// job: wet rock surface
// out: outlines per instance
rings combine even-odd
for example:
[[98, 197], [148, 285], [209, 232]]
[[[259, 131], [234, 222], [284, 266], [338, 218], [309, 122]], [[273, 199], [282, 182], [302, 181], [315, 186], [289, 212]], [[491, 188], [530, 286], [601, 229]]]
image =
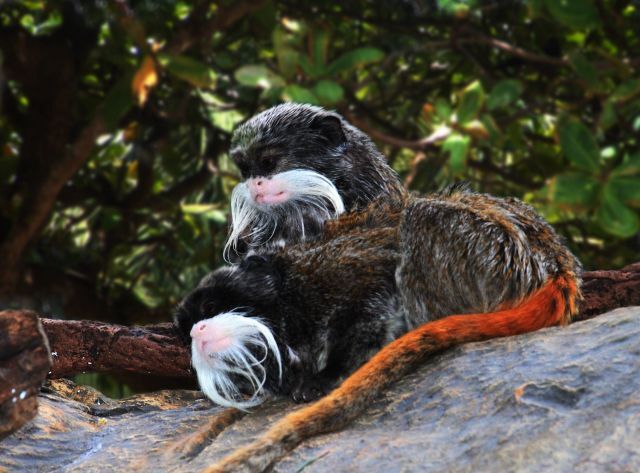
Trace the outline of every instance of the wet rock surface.
[[[533, 334], [467, 345], [445, 352], [394, 386], [347, 430], [306, 441], [274, 467], [277, 472], [339, 472], [551, 471], [558, 472], [640, 471], [640, 307], [620, 309], [564, 328], [546, 329]], [[234, 416], [212, 404], [194, 391], [166, 391], [114, 401], [93, 390], [60, 380], [49, 383], [39, 397], [39, 415], [0, 443], [0, 471], [87, 472], [132, 469], [136, 471], [197, 471], [259, 435], [266, 427], [296, 406], [283, 399], [270, 402], [244, 416]], [[208, 424], [220, 427], [210, 438], [197, 431]]]

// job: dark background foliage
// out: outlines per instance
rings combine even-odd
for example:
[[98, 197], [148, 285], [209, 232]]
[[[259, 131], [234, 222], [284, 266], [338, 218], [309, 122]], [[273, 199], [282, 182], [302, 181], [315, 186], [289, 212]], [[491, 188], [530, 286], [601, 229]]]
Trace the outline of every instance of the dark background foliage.
[[282, 100], [309, 102], [335, 109], [372, 136], [411, 189], [427, 193], [455, 180], [467, 179], [477, 191], [521, 197], [542, 212], [565, 237], [587, 268], [612, 268], [639, 259], [640, 155], [640, 2], [626, 0], [531, 0], [509, 1], [438, 0], [345, 2], [112, 0], [38, 1], [19, 0], [0, 3], [0, 305], [29, 306], [66, 318], [96, 318], [122, 323], [167, 320], [172, 305], [206, 272], [221, 263], [221, 250], [226, 231], [229, 195], [239, 176], [225, 153], [235, 124]]

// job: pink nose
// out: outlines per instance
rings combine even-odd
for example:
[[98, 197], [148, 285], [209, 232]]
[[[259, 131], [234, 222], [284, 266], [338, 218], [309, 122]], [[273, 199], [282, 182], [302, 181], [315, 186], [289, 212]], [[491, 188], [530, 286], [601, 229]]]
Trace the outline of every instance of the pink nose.
[[215, 327], [208, 326], [207, 321], [200, 321], [193, 326], [190, 332], [191, 337], [195, 339], [200, 338], [207, 336], [215, 335], [216, 330]]
[[205, 355], [214, 352], [220, 352], [230, 347], [233, 343], [233, 339], [226, 331], [215, 325], [215, 319], [207, 319], [199, 322], [192, 327], [190, 334], [198, 349]]
[[287, 183], [278, 177], [274, 177], [269, 179], [261, 178], [252, 178], [246, 181], [252, 198], [252, 199], [259, 204], [278, 204], [286, 201], [290, 195], [287, 189]]

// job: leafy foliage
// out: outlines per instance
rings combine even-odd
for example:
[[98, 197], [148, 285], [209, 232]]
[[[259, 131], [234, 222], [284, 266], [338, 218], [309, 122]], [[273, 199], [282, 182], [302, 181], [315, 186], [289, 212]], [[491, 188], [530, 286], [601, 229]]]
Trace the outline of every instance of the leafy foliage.
[[[88, 312], [129, 322], [162, 314], [207, 271], [221, 262], [221, 250], [226, 231], [229, 195], [239, 176], [226, 154], [232, 129], [257, 111], [285, 100], [307, 102], [337, 109], [373, 137], [412, 189], [427, 193], [455, 180], [466, 179], [479, 191], [523, 197], [555, 224], [588, 267], [614, 267], [638, 259], [640, 240], [640, 75], [640, 6], [631, 0], [525, 0], [510, 2], [435, 0], [357, 4], [326, 2], [239, 2], [23, 0], [4, 3], [0, 9], [0, 259], [0, 284], [7, 288], [13, 276], [28, 293], [64, 294], [67, 301], [77, 301], [80, 293], [96, 303]], [[71, 302], [64, 307], [69, 315], [77, 315]]]

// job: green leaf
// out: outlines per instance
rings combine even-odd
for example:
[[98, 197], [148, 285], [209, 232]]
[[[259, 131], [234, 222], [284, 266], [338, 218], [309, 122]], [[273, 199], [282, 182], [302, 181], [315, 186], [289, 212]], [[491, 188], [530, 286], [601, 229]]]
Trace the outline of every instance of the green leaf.
[[452, 14], [459, 18], [464, 18], [467, 16], [470, 9], [470, 3], [473, 4], [473, 0], [437, 0], [437, 4], [439, 9], [449, 14]]
[[586, 126], [574, 118], [565, 117], [558, 121], [557, 130], [563, 152], [568, 159], [578, 168], [590, 171], [595, 171], [599, 168], [600, 158], [600, 151], [594, 137]]
[[604, 103], [602, 111], [599, 118], [599, 127], [604, 131], [608, 130], [612, 126], [616, 123], [617, 119], [616, 107], [611, 99], [607, 99]]
[[184, 214], [194, 214], [219, 224], [226, 224], [227, 220], [227, 215], [226, 211], [221, 210], [218, 205], [212, 204], [181, 204], [181, 209]]
[[62, 25], [62, 15], [57, 12], [53, 12], [45, 21], [35, 26], [33, 33], [36, 36], [48, 35], [52, 33], [57, 28]]
[[594, 204], [598, 195], [600, 184], [597, 180], [590, 176], [582, 173], [567, 173], [557, 176], [554, 180], [552, 184], [554, 202], [588, 207]]
[[174, 6], [173, 12], [176, 18], [180, 20], [185, 20], [189, 15], [193, 9], [193, 6], [189, 2], [179, 1]]
[[314, 86], [313, 91], [314, 94], [319, 100], [323, 105], [331, 105], [336, 103], [343, 99], [344, 91], [341, 85], [333, 81], [325, 80], [320, 81]]
[[297, 71], [297, 67], [299, 62], [299, 53], [293, 49], [287, 47], [283, 47], [276, 50], [278, 62], [278, 67], [279, 71], [285, 78], [289, 79], [293, 79]]
[[484, 92], [482, 86], [479, 81], [474, 81], [463, 90], [461, 99], [457, 111], [457, 122], [462, 125], [476, 117], [480, 111], [484, 102]]
[[640, 206], [640, 174], [638, 177], [624, 176], [616, 177], [612, 177], [609, 183], [611, 190], [616, 196], [619, 199], [626, 204], [635, 207]]
[[263, 88], [264, 89], [269, 89], [273, 87], [283, 87], [285, 83], [284, 79], [263, 65], [246, 65], [236, 70], [234, 76], [239, 83], [246, 86]]
[[297, 49], [300, 45], [300, 36], [297, 34], [293, 34], [280, 25], [273, 30], [272, 36], [274, 49], [277, 57], [279, 71], [285, 78], [290, 80], [294, 78], [298, 68], [300, 57], [301, 56]]
[[611, 95], [611, 99], [618, 101], [624, 101], [628, 100], [640, 92], [640, 79], [631, 79], [624, 82], [617, 87]]
[[521, 94], [523, 90], [523, 85], [519, 80], [511, 79], [505, 79], [497, 83], [493, 88], [487, 100], [487, 106], [489, 110], [493, 110], [497, 108], [505, 107], [517, 99]]
[[113, 129], [117, 126], [118, 122], [133, 105], [133, 97], [131, 89], [132, 72], [124, 75], [114, 85], [105, 97], [102, 109], [102, 113], [108, 129]]
[[493, 142], [499, 142], [502, 138], [502, 132], [495, 121], [492, 116], [488, 114], [485, 114], [481, 116], [480, 120], [489, 134], [489, 139]]
[[554, 19], [560, 23], [570, 28], [579, 29], [585, 29], [597, 27], [600, 23], [598, 11], [592, 0], [544, 0], [546, 8]]
[[599, 76], [597, 71], [591, 62], [589, 62], [585, 55], [578, 51], [573, 51], [568, 58], [570, 64], [580, 79], [584, 81], [591, 90], [599, 90], [601, 87]]
[[309, 59], [306, 55], [299, 55], [298, 59], [298, 63], [300, 67], [301, 67], [303, 71], [308, 77], [313, 78], [317, 77], [318, 73], [318, 68]]
[[282, 93], [282, 96], [284, 100], [300, 103], [319, 104], [320, 102], [318, 98], [317, 98], [312, 91], [296, 84], [292, 84], [285, 87]]
[[217, 127], [227, 132], [231, 132], [236, 126], [239, 123], [245, 118], [243, 114], [237, 110], [223, 110], [219, 111], [213, 111], [210, 115], [211, 122]]
[[370, 63], [377, 62], [384, 58], [384, 53], [382, 50], [372, 47], [363, 47], [344, 53], [331, 63], [326, 71], [328, 76], [331, 76], [345, 72]]
[[452, 108], [450, 102], [442, 98], [436, 99], [434, 104], [435, 106], [437, 116], [443, 121], [448, 122], [451, 118], [452, 112]]
[[134, 285], [134, 286], [132, 291], [134, 295], [141, 303], [147, 307], [152, 308], [157, 307], [162, 301], [162, 299], [150, 289], [146, 287], [144, 277]]
[[612, 171], [612, 175], [617, 176], [633, 176], [640, 175], [640, 152], [633, 154], [626, 154], [622, 162]]
[[187, 82], [197, 87], [205, 88], [214, 86], [216, 81], [217, 75], [209, 66], [195, 59], [186, 56], [169, 54], [164, 53], [157, 56], [158, 61], [163, 68], [171, 74], [178, 78]]
[[635, 235], [640, 229], [640, 223], [637, 214], [623, 203], [616, 195], [611, 185], [607, 185], [604, 190], [602, 202], [596, 213], [596, 217], [602, 229], [611, 234], [623, 238], [628, 238]]
[[453, 133], [443, 142], [442, 149], [449, 152], [450, 156], [449, 161], [449, 165], [453, 174], [456, 175], [461, 173], [464, 169], [469, 148], [470, 140], [469, 136], [464, 136], [457, 133]]
[[313, 31], [312, 36], [312, 56], [313, 62], [318, 68], [322, 68], [322, 66], [326, 65], [327, 59], [327, 55], [328, 47], [330, 36], [328, 32], [321, 29]]

